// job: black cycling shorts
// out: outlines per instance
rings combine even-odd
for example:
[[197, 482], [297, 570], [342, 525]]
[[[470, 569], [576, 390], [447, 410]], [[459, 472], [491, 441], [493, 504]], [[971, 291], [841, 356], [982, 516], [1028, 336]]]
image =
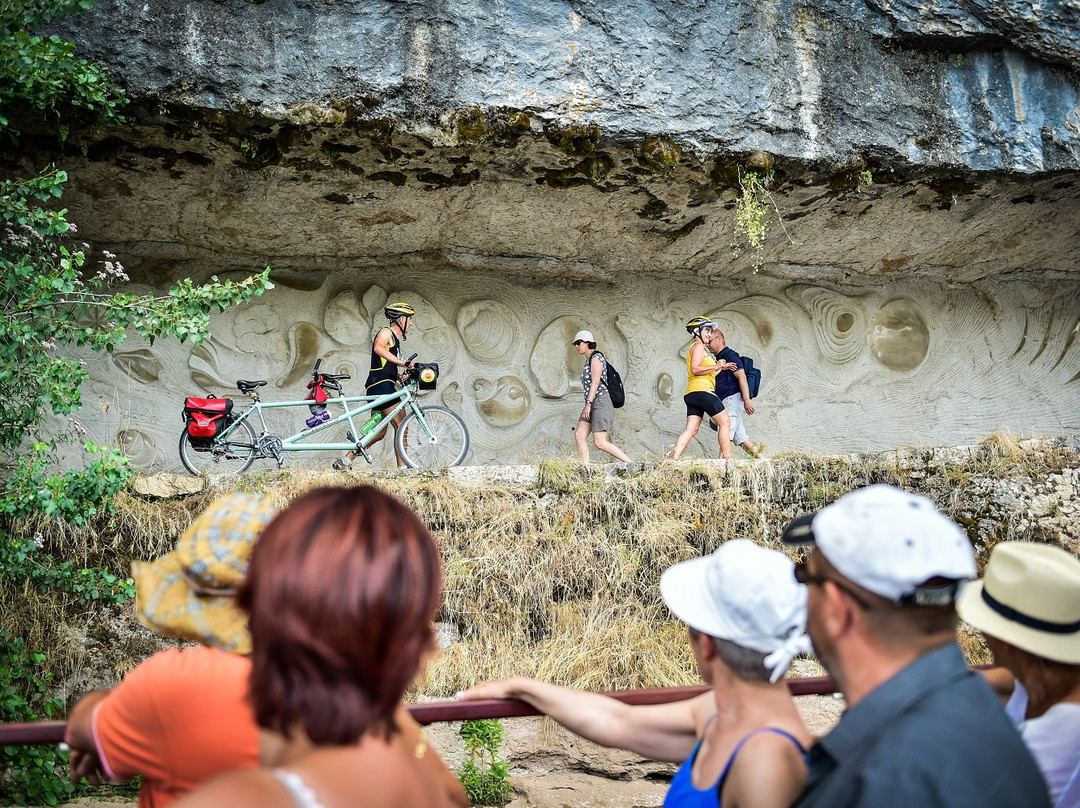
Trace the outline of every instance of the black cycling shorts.
[[397, 385], [392, 380], [382, 380], [366, 388], [366, 395], [371, 396], [380, 396], [389, 395], [397, 392]]
[[724, 410], [723, 403], [715, 393], [711, 392], [695, 391], [683, 396], [686, 405], [688, 417], [694, 416], [703, 417], [706, 412], [711, 418]]

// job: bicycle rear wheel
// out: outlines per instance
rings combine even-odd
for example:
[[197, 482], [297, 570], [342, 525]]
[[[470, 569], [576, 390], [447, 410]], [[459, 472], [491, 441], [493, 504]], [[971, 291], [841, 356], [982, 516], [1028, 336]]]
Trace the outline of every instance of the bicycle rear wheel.
[[460, 416], [445, 407], [435, 405], [421, 407], [426, 430], [414, 411], [409, 414], [397, 429], [395, 441], [398, 453], [410, 468], [439, 468], [459, 465], [467, 454], [469, 446], [469, 436], [467, 428]]
[[185, 468], [193, 475], [226, 474], [239, 474], [247, 470], [255, 460], [256, 446], [255, 434], [251, 425], [245, 420], [236, 425], [225, 439], [214, 439], [207, 445], [198, 440], [193, 444], [185, 428], [180, 437], [179, 448], [180, 458]]

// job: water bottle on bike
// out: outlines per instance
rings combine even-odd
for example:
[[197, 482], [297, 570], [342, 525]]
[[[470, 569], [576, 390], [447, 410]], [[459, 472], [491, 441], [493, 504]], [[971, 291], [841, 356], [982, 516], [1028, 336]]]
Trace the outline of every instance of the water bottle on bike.
[[373, 416], [360, 426], [360, 430], [361, 434], [366, 435], [370, 433], [383, 419], [382, 413], [376, 411]]

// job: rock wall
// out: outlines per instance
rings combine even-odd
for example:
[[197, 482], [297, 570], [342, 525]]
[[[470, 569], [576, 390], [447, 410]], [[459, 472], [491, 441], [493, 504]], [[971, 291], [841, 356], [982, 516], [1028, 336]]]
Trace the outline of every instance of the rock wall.
[[[127, 128], [110, 131], [78, 128], [59, 146], [44, 122], [25, 115], [23, 148], [0, 157], [0, 173], [25, 173], [55, 162], [73, 178], [63, 200], [84, 239], [116, 253], [142, 288], [272, 267], [278, 290], [217, 320], [215, 343], [202, 347], [129, 343], [114, 356], [87, 357], [94, 378], [80, 417], [97, 439], [120, 442], [143, 468], [174, 468], [181, 398], [197, 391], [229, 393], [237, 377], [267, 377], [269, 398], [296, 398], [317, 355], [361, 385], [382, 301], [406, 298], [423, 310], [408, 348], [443, 364], [443, 387], [432, 396], [462, 412], [473, 434], [472, 464], [571, 455], [579, 360], [565, 344], [579, 327], [590, 327], [628, 379], [629, 402], [617, 415], [614, 436], [634, 458], [659, 457], [672, 445], [683, 421], [685, 318], [703, 313], [719, 318], [733, 347], [755, 358], [765, 375], [751, 434], [774, 450], [850, 451], [974, 441], [995, 430], [1050, 435], [1076, 432], [1080, 399], [1080, 272], [1080, 19], [1069, 0], [1028, 7], [1002, 0], [941, 0], [932, 4], [784, 0], [727, 4], [660, 1], [492, 3], [100, 0], [92, 11], [53, 26], [113, 68], [134, 99]], [[748, 172], [768, 181], [758, 216], [769, 232], [758, 249], [740, 231]], [[299, 426], [300, 415], [271, 427], [284, 435]], [[695, 451], [714, 455], [710, 432]]]
[[[92, 380], [85, 391], [82, 418], [95, 438], [123, 446], [141, 468], [176, 468], [182, 397], [200, 392], [235, 395], [235, 378], [267, 378], [264, 400], [300, 400], [314, 359], [322, 357], [324, 370], [351, 374], [345, 390], [359, 393], [368, 367], [371, 336], [386, 300], [408, 300], [420, 311], [404, 349], [441, 364], [440, 388], [425, 399], [447, 405], [464, 416], [473, 438], [469, 464], [506, 464], [573, 455], [572, 431], [583, 400], [579, 379], [582, 361], [569, 344], [576, 330], [589, 327], [627, 381], [627, 405], [617, 413], [611, 437], [636, 460], [657, 459], [670, 449], [684, 423], [685, 317], [700, 311], [720, 321], [732, 346], [753, 358], [764, 373], [757, 414], [748, 419], [751, 435], [775, 451], [854, 452], [908, 445], [944, 445], [970, 442], [1002, 428], [1015, 434], [1059, 434], [1080, 432], [1080, 346], [1075, 339], [1080, 303], [1075, 294], [1050, 300], [1048, 288], [1030, 284], [982, 284], [976, 289], [910, 281], [879, 290], [764, 279], [709, 287], [636, 276], [611, 284], [576, 282], [541, 286], [521, 281], [404, 268], [376, 275], [356, 271], [303, 275], [278, 277], [278, 288], [248, 306], [216, 317], [213, 342], [197, 348], [161, 340], [152, 346], [129, 341], [112, 355], [89, 356]], [[308, 411], [302, 407], [270, 411], [270, 429], [283, 437], [299, 430]], [[704, 428], [690, 454], [717, 457], [716, 434]], [[324, 462], [332, 456], [291, 454], [287, 462]], [[391, 455], [383, 446], [376, 454], [385, 462]]]

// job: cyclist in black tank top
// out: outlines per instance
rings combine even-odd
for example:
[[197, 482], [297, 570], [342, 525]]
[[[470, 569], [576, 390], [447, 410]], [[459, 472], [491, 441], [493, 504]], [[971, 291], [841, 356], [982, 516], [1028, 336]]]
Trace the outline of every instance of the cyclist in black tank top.
[[[401, 360], [401, 345], [392, 327], [388, 326], [380, 329], [373, 341], [372, 345], [370, 367], [366, 383], [367, 395], [383, 395], [394, 392], [396, 388], [396, 381], [403, 363], [393, 360]], [[377, 352], [376, 348], [380, 345], [392, 355], [394, 359], [389, 359], [384, 355]]]
[[[387, 395], [395, 392], [400, 371], [412, 365], [401, 358], [401, 343], [405, 340], [416, 310], [406, 303], [388, 303], [383, 311], [390, 324], [377, 332], [372, 345], [370, 370], [366, 382], [366, 395], [373, 396]], [[344, 457], [334, 461], [333, 468], [340, 470], [348, 468], [355, 456], [356, 452], [350, 451]], [[406, 413], [401, 412], [392, 420], [395, 433]], [[398, 455], [395, 445], [395, 459], [399, 468], [405, 468], [404, 460]], [[383, 430], [372, 442], [372, 446], [382, 440], [388, 430]], [[397, 402], [395, 401], [381, 411], [387, 416]]]

